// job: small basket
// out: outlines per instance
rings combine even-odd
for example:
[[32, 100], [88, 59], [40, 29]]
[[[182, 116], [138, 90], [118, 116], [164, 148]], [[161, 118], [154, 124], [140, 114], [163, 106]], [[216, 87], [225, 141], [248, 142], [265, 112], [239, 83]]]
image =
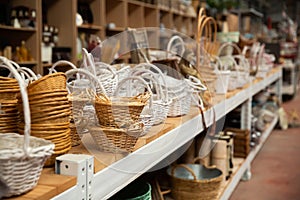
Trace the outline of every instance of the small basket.
[[8, 197], [15, 195], [19, 195], [27, 192], [32, 189], [36, 186], [38, 181], [44, 164], [47, 158], [53, 153], [54, 145], [52, 142], [43, 139], [30, 136], [30, 112], [28, 98], [26, 90], [26, 83], [22, 79], [15, 68], [9, 62], [5, 57], [1, 57], [1, 60], [7, 65], [7, 69], [9, 69], [15, 77], [18, 80], [23, 101], [25, 122], [24, 135], [20, 135], [15, 133], [10, 133], [0, 134], [0, 177], [8, 187], [9, 191], [3, 196]]
[[[120, 97], [118, 96], [108, 97], [102, 94], [97, 94], [95, 101], [95, 105], [96, 113], [100, 126], [108, 127], [121, 128], [128, 126], [128, 124], [138, 122], [140, 121], [140, 115], [143, 110], [145, 105], [146, 105], [148, 100], [152, 95], [148, 92], [143, 93], [133, 97]], [[116, 95], [123, 84], [127, 81], [131, 79], [141, 81], [147, 88], [147, 85], [144, 80], [138, 77], [128, 77], [120, 82], [115, 92]]]
[[121, 153], [128, 152], [132, 152], [137, 141], [140, 136], [143, 132], [143, 128], [142, 126], [138, 126], [138, 127], [130, 130], [128, 129], [121, 129], [110, 127], [90, 127], [89, 130], [93, 138], [99, 149], [100, 150], [104, 152]]
[[180, 164], [175, 166], [168, 168], [167, 172], [171, 179], [172, 187], [171, 191], [172, 195], [175, 199], [184, 200], [189, 199], [202, 200], [213, 199], [217, 199], [220, 191], [220, 187], [222, 182], [223, 176], [222, 171], [216, 168], [208, 168], [200, 164]]

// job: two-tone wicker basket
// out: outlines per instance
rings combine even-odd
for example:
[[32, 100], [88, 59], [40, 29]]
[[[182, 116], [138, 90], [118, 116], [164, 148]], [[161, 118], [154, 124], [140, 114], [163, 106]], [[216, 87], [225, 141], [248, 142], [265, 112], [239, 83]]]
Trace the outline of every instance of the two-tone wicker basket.
[[171, 192], [173, 197], [177, 200], [184, 200], [189, 199], [198, 200], [217, 199], [219, 194], [221, 185], [223, 178], [222, 171], [216, 168], [212, 167], [206, 167], [201, 164], [179, 164], [168, 168], [167, 172], [171, 179], [171, 186], [172, 184]]
[[17, 71], [5, 57], [0, 57], [1, 60], [12, 73], [19, 83], [21, 96], [22, 98], [25, 124], [24, 129], [24, 135], [20, 135], [16, 133], [6, 133], [0, 134], [0, 177], [9, 188], [8, 192], [3, 196], [7, 197], [22, 194], [34, 188], [37, 184], [43, 167], [46, 160], [50, 157], [53, 152], [54, 146], [52, 142], [36, 137], [30, 136], [31, 125], [30, 110], [28, 98], [26, 90], [26, 84]]

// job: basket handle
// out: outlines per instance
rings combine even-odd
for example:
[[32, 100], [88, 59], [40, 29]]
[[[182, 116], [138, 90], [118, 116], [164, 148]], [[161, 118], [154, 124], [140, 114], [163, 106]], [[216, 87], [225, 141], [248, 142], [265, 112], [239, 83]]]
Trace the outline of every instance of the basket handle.
[[246, 56], [240, 55], [234, 55], [233, 57], [240, 60], [242, 63], [244, 71], [249, 72], [250, 70], [250, 66], [248, 60], [244, 57]]
[[137, 70], [132, 70], [131, 75], [132, 76], [136, 76], [141, 75], [143, 77], [147, 76], [151, 81], [155, 83], [155, 88], [157, 92], [158, 90], [158, 98], [161, 99], [163, 98], [165, 101], [165, 95], [163, 93], [161, 85], [157, 83], [157, 78], [156, 78], [154, 73], [152, 71], [144, 69], [135, 69]]
[[30, 110], [28, 96], [25, 82], [20, 75], [17, 70], [12, 64], [6, 57], [0, 56], [0, 60], [4, 63], [3, 67], [7, 68], [13, 75], [18, 82], [20, 90], [20, 92], [23, 104], [23, 112], [25, 124], [24, 127], [24, 141], [23, 148], [25, 155], [29, 155], [30, 148], [29, 144], [30, 140], [31, 120], [30, 116]]
[[182, 46], [182, 52], [179, 52], [178, 54], [181, 58], [185, 50], [184, 43], [183, 39], [179, 36], [177, 35], [174, 36], [172, 36], [167, 45], [166, 58], [168, 58], [168, 53], [171, 52], [172, 44], [173, 42], [177, 40], [179, 41], [181, 46]]
[[180, 164], [173, 166], [171, 170], [171, 175], [174, 176], [175, 170], [180, 167], [185, 169], [186, 170], [193, 176], [194, 180], [197, 180], [197, 178], [194, 172], [191, 168], [184, 164]]
[[94, 64], [93, 56], [89, 53], [88, 52], [85, 48], [82, 48], [83, 62], [82, 61], [83, 67], [83, 68], [87, 69], [87, 70], [96, 75], [95, 62]]
[[[152, 69], [153, 70], [159, 74], [162, 82], [165, 85], [163, 86], [167, 86], [165, 78], [165, 76], [159, 68], [153, 64], [149, 63], [141, 63], [137, 65], [133, 68], [136, 69], [142, 68], [143, 69], [148, 68], [150, 70]], [[166, 102], [167, 101], [169, 101], [168, 93], [166, 90], [165, 95]]]
[[234, 43], [230, 42], [226, 42], [224, 43], [220, 46], [220, 47], [218, 51], [218, 54], [216, 55], [220, 56], [223, 50], [227, 47], [232, 47], [236, 50], [237, 50], [239, 55], [242, 54], [241, 49]]
[[[107, 95], [105, 90], [101, 83], [97, 78], [97, 77], [87, 70], [79, 68], [75, 68], [77, 69], [73, 69], [69, 70], [65, 73], [67, 77], [68, 78], [73, 75], [76, 74], [82, 74], [87, 76], [91, 79], [88, 80], [93, 80], [95, 85], [94, 84], [95, 88], [100, 88], [101, 92], [105, 95]], [[99, 87], [96, 87], [97, 86]]]
[[[96, 72], [97, 73], [97, 67], [100, 67], [101, 69], [105, 69], [113, 74], [113, 77], [111, 77], [112, 79], [115, 78], [116, 74], [116, 72], [111, 65], [108, 64], [103, 62], [95, 62]], [[97, 76], [100, 74], [98, 74], [94, 74]]]
[[152, 104], [153, 96], [151, 89], [148, 83], [143, 79], [139, 77], [135, 76], [133, 76], [125, 78], [121, 81], [120, 81], [114, 93], [114, 96], [118, 96], [117, 95], [122, 85], [126, 82], [130, 80], [136, 80], [143, 84], [150, 94], [150, 98], [149, 107], [152, 108]]
[[55, 69], [56, 66], [63, 65], [69, 65], [72, 69], [76, 69], [77, 68], [72, 62], [65, 60], [60, 60], [56, 62], [51, 66], [53, 67], [49, 68], [49, 74], [51, 74], [57, 72]]

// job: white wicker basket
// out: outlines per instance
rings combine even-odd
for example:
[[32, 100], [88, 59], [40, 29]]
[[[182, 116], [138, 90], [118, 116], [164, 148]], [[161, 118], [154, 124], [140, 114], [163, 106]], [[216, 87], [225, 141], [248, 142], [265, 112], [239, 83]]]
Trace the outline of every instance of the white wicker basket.
[[43, 139], [30, 136], [31, 125], [30, 112], [27, 92], [26, 89], [26, 84], [16, 70], [11, 64], [5, 57], [0, 57], [1, 61], [6, 64], [8, 69], [13, 73], [14, 77], [18, 80], [23, 103], [24, 117], [25, 122], [24, 131], [24, 135], [20, 135], [15, 133], [10, 133], [0, 134], [0, 176], [1, 178], [9, 188], [9, 191], [3, 196], [7, 197], [15, 195], [19, 195], [27, 192], [32, 189], [36, 186], [40, 176], [43, 167], [46, 160], [52, 155], [54, 148], [54, 144], [51, 142]]
[[138, 67], [132, 70], [131, 75], [136, 76], [140, 76], [149, 81], [149, 86], [153, 85], [155, 88], [156, 94], [153, 94], [153, 116], [154, 114], [153, 120], [153, 124], [155, 125], [163, 123], [167, 117], [167, 115], [171, 101], [168, 100], [168, 96], [167, 91], [163, 92], [162, 88], [159, 82], [158, 78], [155, 73], [148, 69], [142, 69]]
[[107, 96], [112, 96], [117, 86], [118, 82], [118, 77], [116, 71], [113, 67], [108, 64], [101, 62], [95, 62], [93, 58], [92, 54], [88, 53], [86, 49], [84, 47], [83, 50], [83, 59], [82, 68], [86, 69], [96, 76], [99, 80], [103, 86], [107, 94]]

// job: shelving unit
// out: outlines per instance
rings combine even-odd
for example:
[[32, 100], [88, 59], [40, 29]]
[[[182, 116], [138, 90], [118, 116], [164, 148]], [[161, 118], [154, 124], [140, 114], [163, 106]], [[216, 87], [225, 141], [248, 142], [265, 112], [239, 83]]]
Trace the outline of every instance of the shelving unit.
[[[41, 0], [43, 1], [36, 0], [14, 0], [10, 1], [6, 1], [8, 5], [16, 6], [17, 5], [24, 5], [37, 10], [37, 19], [35, 28], [13, 28], [12, 26], [0, 25], [0, 38], [1, 36], [0, 49], [10, 44], [14, 49], [22, 40], [26, 41], [27, 47], [29, 47], [35, 61], [33, 69], [38, 73], [43, 74], [51, 63], [42, 63], [41, 53], [42, 33], [43, 22], [42, 17], [43, 13], [46, 13], [47, 23], [58, 28], [59, 32], [58, 36], [59, 38], [57, 46], [71, 48], [71, 56], [70, 61], [76, 65], [81, 58], [78, 54], [78, 39], [83, 32], [87, 38], [91, 34], [99, 36], [101, 40], [125, 30], [128, 27], [134, 28], [147, 27], [160, 27], [161, 23], [166, 28], [172, 29], [176, 27], [177, 31], [186, 30], [186, 34], [190, 36], [194, 35], [194, 31], [196, 26], [196, 17], [188, 14], [173, 10], [168, 3], [164, 7], [157, 3], [153, 4], [147, 3], [135, 0], [117, 0], [115, 1], [107, 0]], [[87, 3], [91, 9], [93, 16], [93, 23], [76, 26], [76, 15], [78, 8], [78, 3]]]
[[[167, 157], [186, 144], [190, 141], [203, 130], [200, 116], [197, 109], [192, 109], [191, 113], [186, 116], [177, 118], [168, 118], [165, 124], [179, 124], [177, 127], [173, 128], [150, 142], [142, 146], [132, 153], [120, 159], [106, 167], [96, 172], [93, 177], [93, 188], [92, 190], [93, 198], [98, 199], [106, 199], [112, 196], [128, 184], [133, 181], [141, 175], [157, 165]], [[238, 106], [249, 102], [255, 94], [276, 82], [277, 90], [280, 96], [281, 86], [281, 80], [282, 72], [280, 68], [278, 68], [273, 70], [271, 74], [266, 78], [262, 80], [256, 80], [244, 88], [233, 92], [225, 99], [221, 96], [216, 95], [214, 108], [216, 111], [216, 120], [217, 120], [223, 117]], [[262, 142], [252, 151], [239, 168], [224, 191], [220, 199], [227, 199], [233, 191], [245, 170], [250, 166], [251, 162], [260, 149], [274, 127], [277, 120], [276, 118], [261, 137]], [[71, 199], [76, 197], [76, 192], [82, 189], [78, 186], [76, 186], [54, 197], [55, 200], [64, 199]], [[213, 123], [209, 109], [204, 114], [206, 121], [209, 126]]]

